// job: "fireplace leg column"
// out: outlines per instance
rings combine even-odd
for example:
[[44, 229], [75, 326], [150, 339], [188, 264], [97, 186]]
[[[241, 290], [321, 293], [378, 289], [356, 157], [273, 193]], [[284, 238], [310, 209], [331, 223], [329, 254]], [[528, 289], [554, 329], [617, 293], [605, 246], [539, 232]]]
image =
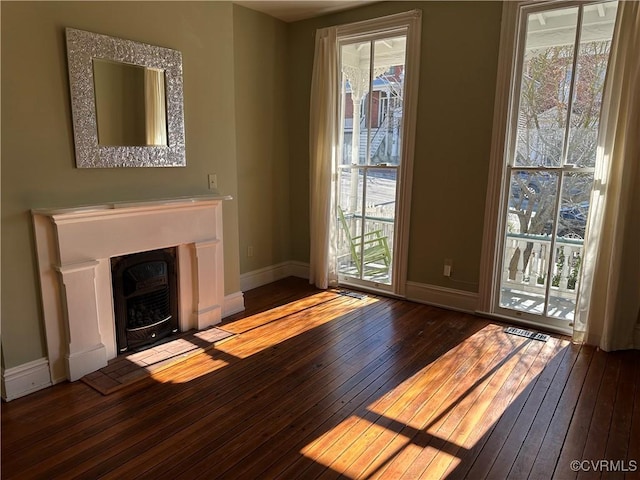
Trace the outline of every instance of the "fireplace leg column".
[[218, 240], [209, 240], [211, 241], [198, 242], [194, 244], [196, 257], [197, 283], [197, 293], [196, 328], [199, 330], [206, 328], [221, 322], [222, 315], [222, 311], [220, 302], [224, 296], [222, 283], [217, 280], [222, 276], [216, 272], [222, 268], [222, 243]]
[[107, 365], [107, 354], [100, 335], [99, 326], [95, 270], [99, 263], [95, 260], [81, 263], [64, 265], [58, 268], [64, 285], [64, 296], [68, 321], [68, 328], [67, 332], [68, 346], [65, 355], [69, 380], [74, 381]]

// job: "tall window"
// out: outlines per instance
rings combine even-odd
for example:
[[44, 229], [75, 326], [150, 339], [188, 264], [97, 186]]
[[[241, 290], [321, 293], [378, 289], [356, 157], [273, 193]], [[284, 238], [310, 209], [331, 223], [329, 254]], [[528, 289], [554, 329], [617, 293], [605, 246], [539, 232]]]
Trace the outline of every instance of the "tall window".
[[602, 96], [618, 2], [600, 2], [562, 7], [556, 3], [530, 6], [521, 10], [518, 37], [518, 54], [513, 84], [510, 121], [506, 141], [506, 174], [503, 189], [504, 206], [501, 238], [502, 254], [497, 260], [500, 264], [500, 285], [496, 292], [499, 313], [540, 319], [554, 326], [568, 328], [574, 317], [579, 287], [578, 281], [583, 255], [585, 231], [593, 182]]
[[341, 283], [403, 295], [406, 281], [408, 242], [408, 227], [418, 84], [421, 11], [414, 10], [384, 17], [318, 30], [316, 36], [310, 115], [311, 210], [310, 217], [310, 278], [319, 287]]

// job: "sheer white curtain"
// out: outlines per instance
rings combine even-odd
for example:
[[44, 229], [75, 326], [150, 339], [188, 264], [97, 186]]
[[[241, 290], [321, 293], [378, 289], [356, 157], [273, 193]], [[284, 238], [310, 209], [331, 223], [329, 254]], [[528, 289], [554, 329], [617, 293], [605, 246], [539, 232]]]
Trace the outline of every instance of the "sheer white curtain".
[[607, 351], [640, 347], [636, 333], [640, 317], [640, 179], [640, 1], [620, 1], [606, 82], [600, 130], [601, 134], [595, 176], [595, 186], [591, 201], [591, 212], [588, 226], [577, 318], [574, 331], [574, 340], [598, 346]]
[[339, 87], [337, 41], [337, 29], [333, 27], [317, 30], [311, 90], [310, 117], [310, 235], [310, 282], [321, 288], [326, 288], [335, 282], [336, 277], [335, 266], [333, 261], [334, 249], [333, 235], [331, 230], [334, 206], [333, 197], [335, 189], [333, 185], [338, 142], [338, 103]]

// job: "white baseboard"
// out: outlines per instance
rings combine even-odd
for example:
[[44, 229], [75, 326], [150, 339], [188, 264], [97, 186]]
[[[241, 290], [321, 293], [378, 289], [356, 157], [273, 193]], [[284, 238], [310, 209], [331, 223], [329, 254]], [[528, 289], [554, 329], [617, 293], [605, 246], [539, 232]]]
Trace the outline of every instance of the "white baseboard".
[[242, 291], [239, 291], [224, 297], [224, 300], [222, 312], [222, 317], [225, 318], [226, 317], [242, 311], [245, 309], [244, 300], [244, 295]]
[[309, 274], [310, 268], [308, 263], [301, 262], [295, 261], [289, 261], [289, 275], [287, 276], [292, 276], [305, 279], [309, 279]]
[[34, 392], [48, 387], [52, 385], [50, 375], [49, 364], [47, 358], [42, 358], [19, 366], [2, 370], [2, 399], [8, 402]]
[[290, 276], [294, 276], [302, 278], [308, 278], [309, 272], [308, 264], [292, 261], [288, 261], [249, 272], [240, 275], [240, 282], [241, 290], [245, 291], [253, 289], [276, 281]]
[[406, 299], [420, 303], [427, 304], [461, 312], [472, 313], [476, 311], [478, 300], [478, 294], [460, 290], [408, 281], [406, 284]]

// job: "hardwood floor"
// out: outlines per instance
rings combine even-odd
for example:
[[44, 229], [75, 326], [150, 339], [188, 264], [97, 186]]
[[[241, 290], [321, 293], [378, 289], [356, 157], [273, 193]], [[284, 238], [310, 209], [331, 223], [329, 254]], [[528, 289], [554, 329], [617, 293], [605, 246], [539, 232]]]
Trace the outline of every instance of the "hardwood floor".
[[303, 280], [291, 278], [245, 293], [246, 311], [228, 319], [220, 327], [239, 335], [209, 351], [162, 371], [149, 380], [104, 397], [81, 382], [66, 383], [2, 405], [2, 478], [212, 479], [329, 478], [397, 479], [478, 478], [640, 478], [636, 472], [603, 472], [604, 465], [583, 464], [584, 471], [572, 472], [571, 460], [613, 460], [607, 468], [632, 470], [640, 455], [640, 351], [610, 353], [571, 344], [566, 338], [553, 337], [545, 343], [503, 333], [504, 326], [478, 317], [399, 300], [315, 290]]

